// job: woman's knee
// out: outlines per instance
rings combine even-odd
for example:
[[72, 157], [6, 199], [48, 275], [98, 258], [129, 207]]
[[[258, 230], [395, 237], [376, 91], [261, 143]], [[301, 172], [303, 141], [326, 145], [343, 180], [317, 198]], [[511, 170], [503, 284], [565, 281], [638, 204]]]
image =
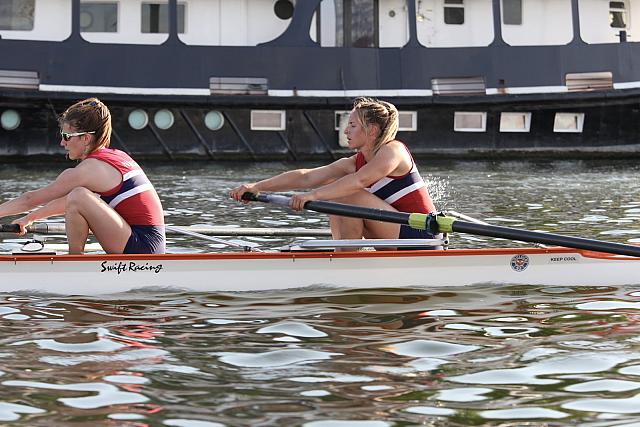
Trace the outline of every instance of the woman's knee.
[[84, 187], [76, 187], [66, 196], [65, 203], [67, 209], [71, 208], [76, 207], [86, 201], [90, 198], [94, 197], [94, 193]]

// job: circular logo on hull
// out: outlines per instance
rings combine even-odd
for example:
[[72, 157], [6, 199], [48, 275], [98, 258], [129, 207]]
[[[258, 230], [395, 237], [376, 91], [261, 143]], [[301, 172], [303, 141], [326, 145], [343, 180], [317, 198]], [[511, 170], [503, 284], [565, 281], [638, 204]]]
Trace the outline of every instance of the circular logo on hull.
[[528, 256], [523, 254], [518, 254], [520, 255], [514, 255], [511, 259], [510, 264], [512, 269], [517, 272], [521, 272], [523, 271], [528, 267], [529, 263], [529, 258]]

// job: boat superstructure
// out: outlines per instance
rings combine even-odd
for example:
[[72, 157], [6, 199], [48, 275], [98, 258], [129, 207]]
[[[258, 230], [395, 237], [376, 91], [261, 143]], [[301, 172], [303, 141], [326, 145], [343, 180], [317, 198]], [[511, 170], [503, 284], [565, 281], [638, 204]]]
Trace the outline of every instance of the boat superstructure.
[[640, 40], [640, 0], [162, 0], [3, 0], [0, 4], [0, 153], [3, 157], [60, 154], [56, 117], [70, 102], [95, 94], [109, 104], [114, 118], [114, 145], [139, 156], [173, 159], [183, 157], [266, 159], [338, 158], [346, 153], [341, 131], [353, 97], [367, 95], [394, 101], [401, 113], [399, 138], [408, 143], [415, 154], [422, 157], [453, 155], [531, 156], [543, 153], [628, 155], [639, 152]]

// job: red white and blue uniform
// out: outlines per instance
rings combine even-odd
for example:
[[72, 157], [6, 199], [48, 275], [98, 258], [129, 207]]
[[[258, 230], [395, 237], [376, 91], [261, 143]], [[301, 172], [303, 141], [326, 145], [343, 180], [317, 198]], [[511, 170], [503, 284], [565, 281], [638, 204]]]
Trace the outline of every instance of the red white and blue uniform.
[[[435, 212], [435, 206], [428, 192], [426, 184], [419, 172], [414, 160], [405, 144], [400, 142], [410, 155], [412, 164], [410, 171], [403, 175], [399, 176], [390, 176], [384, 177], [376, 182], [365, 188], [368, 191], [386, 202], [400, 212], [417, 213], [428, 213]], [[416, 230], [403, 224], [400, 229], [399, 238], [435, 238], [424, 230]], [[356, 171], [363, 167], [366, 163], [363, 153], [358, 152], [355, 159], [356, 163]]]
[[122, 176], [122, 182], [111, 190], [98, 193], [103, 201], [115, 210], [132, 228], [132, 235], [126, 245], [124, 253], [164, 253], [165, 247], [165, 238], [163, 209], [159, 198], [153, 186], [140, 166], [127, 154], [117, 149], [103, 148], [88, 155], [87, 158], [93, 158], [107, 163], [119, 171]]

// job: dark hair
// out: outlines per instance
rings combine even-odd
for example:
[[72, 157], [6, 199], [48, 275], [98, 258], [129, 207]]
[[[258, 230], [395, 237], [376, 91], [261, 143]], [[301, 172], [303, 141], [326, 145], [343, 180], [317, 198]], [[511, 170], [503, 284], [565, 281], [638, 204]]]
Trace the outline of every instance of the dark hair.
[[369, 125], [374, 124], [379, 127], [380, 132], [374, 144], [374, 152], [376, 152], [386, 143], [395, 139], [399, 125], [399, 120], [398, 111], [394, 105], [388, 102], [382, 101], [373, 98], [361, 97], [355, 100], [353, 106], [353, 110], [356, 114], [360, 123], [366, 131], [369, 131]]
[[97, 98], [93, 97], [77, 102], [66, 109], [60, 116], [58, 121], [61, 128], [64, 122], [68, 124], [79, 132], [95, 132], [92, 144], [87, 154], [110, 145], [110, 141], [112, 129], [111, 120], [111, 115], [108, 107]]

